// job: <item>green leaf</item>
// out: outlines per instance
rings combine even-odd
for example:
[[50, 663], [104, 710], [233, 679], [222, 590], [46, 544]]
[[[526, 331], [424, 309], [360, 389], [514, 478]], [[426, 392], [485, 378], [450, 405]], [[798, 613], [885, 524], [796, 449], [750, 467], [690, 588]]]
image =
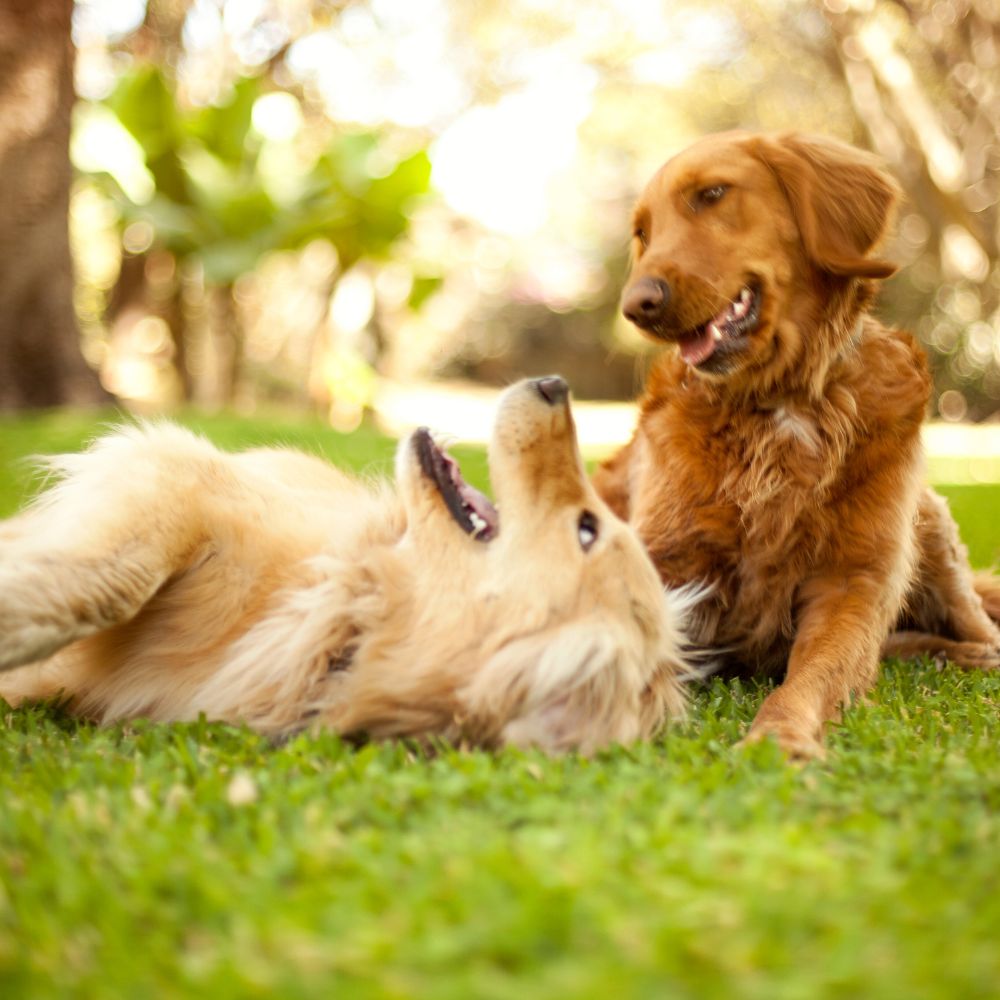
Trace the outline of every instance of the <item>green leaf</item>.
[[415, 197], [426, 193], [429, 189], [431, 173], [431, 164], [427, 153], [423, 149], [398, 163], [388, 175], [373, 179], [369, 187], [366, 200], [370, 203], [397, 211], [404, 209]]
[[416, 311], [443, 285], [443, 278], [439, 275], [434, 276], [415, 276], [413, 282], [408, 301], [409, 306]]
[[157, 241], [175, 253], [183, 256], [195, 250], [207, 237], [197, 213], [188, 206], [180, 205], [163, 195], [157, 194], [150, 203], [129, 213], [129, 221], [140, 219], [146, 220], [153, 226]]
[[160, 69], [156, 65], [145, 64], [123, 74], [116, 88], [107, 100], [107, 105], [116, 115], [121, 123], [141, 145], [148, 158], [154, 158], [176, 148], [180, 130], [174, 97]]
[[253, 105], [261, 93], [260, 79], [256, 77], [243, 77], [236, 82], [228, 100], [221, 104], [207, 107], [190, 117], [184, 125], [188, 135], [197, 139], [201, 145], [217, 157], [233, 165], [248, 163], [252, 160], [256, 151], [249, 148], [248, 139], [250, 132]]
[[182, 140], [182, 130], [174, 96], [161, 70], [153, 65], [141, 65], [123, 76], [107, 101], [108, 106], [143, 149], [146, 165], [153, 177], [158, 191], [179, 202], [187, 201], [184, 176], [177, 158], [179, 146]]
[[273, 249], [296, 249], [317, 238], [327, 239], [336, 247], [342, 267], [348, 268], [361, 258], [384, 256], [407, 229], [413, 201], [429, 190], [430, 162], [425, 151], [419, 151], [382, 171], [381, 137], [370, 132], [340, 133], [298, 183], [283, 186], [280, 207], [268, 191], [267, 177], [257, 166], [257, 140], [251, 129], [253, 105], [263, 90], [259, 77], [238, 79], [225, 102], [189, 114], [178, 110], [173, 80], [156, 66], [142, 65], [126, 73], [106, 103], [141, 147], [157, 191], [152, 203], [140, 212], [122, 203], [120, 191], [110, 190], [123, 219], [146, 218], [154, 225], [157, 241], [179, 255], [199, 255], [210, 283], [226, 283], [255, 266], [261, 254]]
[[193, 201], [215, 233], [233, 238], [254, 236], [274, 226], [277, 210], [275, 204], [264, 188], [261, 178], [256, 173], [237, 167], [220, 159], [204, 147], [192, 145], [185, 149], [181, 160]]
[[226, 285], [231, 284], [242, 275], [250, 271], [256, 266], [262, 251], [254, 240], [224, 240], [201, 247], [195, 256], [201, 261], [204, 271], [205, 282], [210, 285]]

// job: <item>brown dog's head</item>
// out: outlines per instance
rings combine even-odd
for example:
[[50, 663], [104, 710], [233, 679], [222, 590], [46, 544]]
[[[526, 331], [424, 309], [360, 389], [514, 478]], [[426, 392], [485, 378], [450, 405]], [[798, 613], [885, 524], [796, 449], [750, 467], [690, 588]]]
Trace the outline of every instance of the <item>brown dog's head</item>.
[[[733, 131], [707, 137], [665, 163], [639, 198], [633, 217], [634, 267], [621, 301], [625, 316], [650, 336], [677, 343], [682, 358], [695, 371], [710, 378], [754, 382], [769, 370], [773, 375], [811, 366], [815, 346], [808, 342], [817, 327], [837, 327], [825, 336], [850, 335], [850, 324], [842, 318], [823, 314], [834, 304], [842, 310], [844, 298], [835, 293], [858, 285], [857, 279], [881, 279], [893, 274], [893, 265], [868, 256], [884, 234], [898, 194], [897, 185], [869, 154], [832, 140], [789, 134], [765, 135]], [[821, 354], [829, 354], [830, 345], [822, 345]]]

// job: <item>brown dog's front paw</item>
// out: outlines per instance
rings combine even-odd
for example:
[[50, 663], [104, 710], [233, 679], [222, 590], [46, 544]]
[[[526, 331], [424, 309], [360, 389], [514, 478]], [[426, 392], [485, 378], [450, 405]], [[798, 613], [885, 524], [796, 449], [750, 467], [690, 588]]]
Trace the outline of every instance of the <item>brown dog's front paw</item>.
[[824, 758], [825, 752], [822, 742], [824, 723], [823, 715], [817, 712], [807, 700], [797, 696], [784, 685], [772, 692], [761, 705], [748, 733], [741, 742], [745, 745], [771, 738], [791, 760], [804, 761]]
[[792, 761], [804, 762], [810, 760], [825, 758], [825, 749], [820, 741], [806, 731], [788, 723], [766, 722], [755, 722], [748, 733], [737, 745], [742, 747], [757, 743], [769, 738], [774, 740], [785, 755]]
[[790, 709], [782, 700], [783, 690], [779, 689], [767, 698], [760, 708], [747, 734], [740, 745], [747, 745], [771, 738], [790, 759], [801, 761], [824, 758], [825, 752], [822, 742], [822, 725], [814, 722], [812, 718]]

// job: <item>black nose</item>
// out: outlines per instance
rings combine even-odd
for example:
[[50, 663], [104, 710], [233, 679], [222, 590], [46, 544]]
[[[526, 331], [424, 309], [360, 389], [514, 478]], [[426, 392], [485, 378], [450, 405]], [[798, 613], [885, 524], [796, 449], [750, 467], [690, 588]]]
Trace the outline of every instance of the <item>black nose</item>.
[[656, 326], [663, 320], [670, 297], [670, 288], [661, 278], [645, 277], [640, 279], [626, 289], [622, 301], [622, 310], [625, 317], [641, 328], [648, 329]]
[[551, 405], [567, 401], [569, 390], [568, 384], [562, 377], [555, 375], [545, 377], [535, 381], [535, 386], [540, 395]]

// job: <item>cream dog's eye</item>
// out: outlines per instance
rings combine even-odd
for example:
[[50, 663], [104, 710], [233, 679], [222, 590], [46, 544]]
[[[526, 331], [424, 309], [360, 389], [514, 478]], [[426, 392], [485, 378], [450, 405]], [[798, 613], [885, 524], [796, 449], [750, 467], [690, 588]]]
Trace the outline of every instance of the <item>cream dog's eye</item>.
[[578, 522], [578, 537], [582, 549], [585, 553], [592, 547], [598, 536], [598, 521], [595, 515], [588, 511], [583, 511]]

